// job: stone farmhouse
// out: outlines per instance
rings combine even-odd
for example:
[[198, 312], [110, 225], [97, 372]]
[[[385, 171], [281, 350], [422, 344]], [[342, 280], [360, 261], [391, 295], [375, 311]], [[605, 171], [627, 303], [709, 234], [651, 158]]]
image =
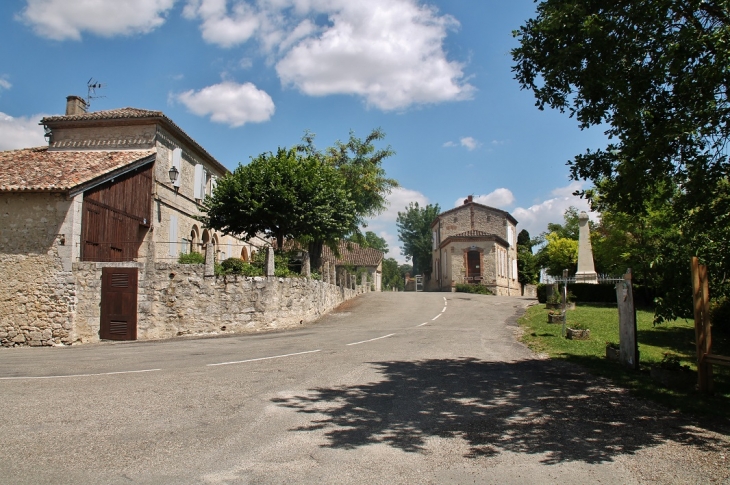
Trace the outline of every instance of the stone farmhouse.
[[[69, 95], [65, 115], [42, 118], [48, 146], [0, 152], [0, 263], [0, 344], [5, 345], [54, 345], [105, 338], [119, 339], [151, 338], [170, 334], [154, 329], [153, 323], [137, 322], [137, 315], [149, 305], [137, 292], [138, 278], [144, 278], [146, 269], [160, 263], [175, 263], [180, 253], [206, 252], [220, 259], [237, 256], [248, 259], [258, 241], [246, 241], [201, 227], [199, 220], [202, 199], [214, 189], [217, 180], [228, 170], [162, 112], [127, 108], [87, 113], [85, 100]], [[84, 301], [81, 294], [100, 284], [101, 301]], [[81, 263], [94, 263], [83, 267], [91, 279], [82, 279]]]
[[517, 274], [516, 221], [508, 212], [477, 203], [469, 196], [462, 205], [442, 213], [434, 220], [431, 226], [433, 243], [431, 279], [426, 282], [426, 289], [434, 291], [451, 291], [456, 284], [483, 284], [496, 295], [521, 296], [521, 289]]

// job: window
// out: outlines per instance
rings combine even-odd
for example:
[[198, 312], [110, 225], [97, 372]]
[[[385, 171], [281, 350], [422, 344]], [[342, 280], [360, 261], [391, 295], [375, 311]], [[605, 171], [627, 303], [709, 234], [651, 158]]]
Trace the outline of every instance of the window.
[[182, 177], [182, 150], [179, 148], [175, 148], [172, 152], [172, 166], [178, 170], [178, 176], [172, 186], [180, 188]]
[[177, 215], [171, 213], [170, 217], [169, 230], [169, 239], [168, 237], [169, 245], [169, 254], [174, 257], [178, 256], [178, 242], [177, 244], [178, 220]]
[[208, 175], [207, 172], [202, 164], [195, 165], [194, 180], [194, 198], [202, 200], [206, 193], [206, 188]]
[[190, 251], [191, 253], [190, 249], [191, 245], [189, 240], [185, 238], [182, 238], [181, 249], [181, 253], [184, 254], [188, 254]]

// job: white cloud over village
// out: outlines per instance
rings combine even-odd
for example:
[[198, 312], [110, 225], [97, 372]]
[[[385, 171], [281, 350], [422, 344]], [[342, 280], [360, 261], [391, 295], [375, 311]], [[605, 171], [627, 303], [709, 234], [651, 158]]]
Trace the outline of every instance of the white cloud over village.
[[512, 215], [519, 221], [518, 230], [526, 229], [532, 237], [536, 236], [547, 230], [547, 223], [562, 223], [565, 210], [571, 206], [575, 207], [580, 211], [586, 211], [593, 220], [598, 220], [598, 214], [590, 212], [589, 202], [571, 194], [576, 190], [580, 190], [584, 184], [580, 182], [573, 182], [567, 186], [555, 189], [551, 192], [554, 197], [526, 208], [518, 207], [511, 211]]
[[275, 105], [269, 94], [250, 83], [239, 84], [231, 81], [225, 81], [218, 84], [212, 85], [199, 90], [190, 90], [173, 96], [174, 99], [182, 103], [193, 113], [200, 116], [210, 116], [211, 121], [226, 124], [232, 127], [238, 127], [248, 123], [257, 123], [267, 121], [272, 117], [275, 111]]
[[46, 114], [38, 114], [25, 117], [13, 117], [4, 113], [0, 112], [0, 150], [8, 150], [48, 145], [45, 140], [43, 127], [38, 123]]
[[[509, 189], [503, 188], [499, 188], [487, 194], [479, 195], [473, 195], [474, 202], [493, 207], [505, 210], [508, 210], [508, 207], [512, 205], [515, 199], [513, 194]], [[463, 204], [467, 196], [457, 199], [454, 204], [454, 208]]]
[[447, 148], [460, 146], [465, 148], [469, 151], [473, 151], [478, 148], [482, 146], [481, 142], [474, 138], [469, 136], [460, 138], [458, 143], [453, 141], [449, 141], [445, 142], [442, 146]]
[[27, 0], [27, 7], [18, 15], [18, 19], [30, 26], [37, 35], [56, 40], [81, 40], [83, 31], [104, 37], [147, 33], [162, 25], [166, 20], [165, 16], [174, 4], [176, 0], [89, 0], [79, 1], [57, 0]]

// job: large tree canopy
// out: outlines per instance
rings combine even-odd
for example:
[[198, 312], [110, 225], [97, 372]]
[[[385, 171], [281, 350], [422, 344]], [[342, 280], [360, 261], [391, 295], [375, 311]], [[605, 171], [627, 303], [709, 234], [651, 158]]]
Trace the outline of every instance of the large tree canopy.
[[521, 86], [535, 92], [538, 108], [552, 107], [576, 117], [582, 128], [606, 124], [610, 142], [605, 149], [585, 152], [569, 163], [573, 178], [591, 180], [601, 187], [601, 198], [594, 198], [593, 203], [635, 213], [644, 210], [644, 201], [652, 196], [657, 185], [669, 183], [683, 187], [683, 201], [692, 206], [698, 205], [728, 176], [728, 160], [725, 146], [730, 130], [730, 51], [729, 6], [727, 0], [544, 0], [537, 6], [537, 15], [514, 33], [521, 45], [512, 52], [516, 64], [513, 69]]
[[[544, 0], [537, 6], [537, 15], [514, 33], [521, 45], [512, 51], [516, 78], [522, 87], [534, 91], [539, 109], [551, 107], [575, 116], [581, 127], [605, 126], [609, 141], [604, 149], [586, 151], [568, 162], [573, 180], [592, 180], [594, 187], [583, 192], [604, 215], [607, 245], [598, 248], [596, 254], [621, 259], [620, 264], [637, 264], [657, 293], [657, 319], [692, 315], [688, 270], [690, 255], [697, 255], [709, 266], [711, 291], [715, 296], [730, 295], [726, 275], [730, 273], [730, 227], [727, 223], [730, 194], [728, 179], [730, 168], [726, 146], [730, 129], [730, 2], [723, 0]], [[623, 240], [625, 251], [614, 251]]]
[[408, 260], [412, 259], [414, 272], [421, 274], [430, 274], [432, 269], [432, 236], [430, 228], [432, 223], [440, 213], [440, 208], [438, 204], [431, 204], [421, 208], [417, 202], [410, 202], [403, 212], [398, 212], [397, 223], [399, 238], [403, 243], [402, 252]]
[[280, 249], [285, 238], [332, 240], [341, 237], [350, 229], [356, 217], [356, 208], [346, 188], [346, 181], [336, 168], [313, 157], [303, 156], [294, 149], [279, 148], [276, 154], [266, 153], [255, 158], [247, 165], [241, 165], [232, 173], [220, 179], [212, 197], [205, 199], [206, 215], [203, 220], [206, 226], [220, 230], [226, 233], [252, 237], [260, 233], [276, 238]]

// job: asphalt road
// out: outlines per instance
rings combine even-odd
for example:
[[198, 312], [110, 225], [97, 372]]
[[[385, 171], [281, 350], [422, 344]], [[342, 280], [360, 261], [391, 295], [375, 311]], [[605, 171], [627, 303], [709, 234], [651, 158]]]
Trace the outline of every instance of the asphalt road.
[[722, 469], [696, 465], [705, 458], [715, 460], [729, 449], [726, 437], [636, 400], [572, 367], [542, 360], [516, 341], [516, 319], [530, 302], [524, 299], [447, 293], [371, 293], [352, 300], [318, 322], [290, 331], [231, 337], [85, 345], [66, 348], [29, 348], [0, 350], [0, 483], [17, 484], [109, 484], [410, 483], [643, 483], [705, 483], [709, 472], [722, 479]]

